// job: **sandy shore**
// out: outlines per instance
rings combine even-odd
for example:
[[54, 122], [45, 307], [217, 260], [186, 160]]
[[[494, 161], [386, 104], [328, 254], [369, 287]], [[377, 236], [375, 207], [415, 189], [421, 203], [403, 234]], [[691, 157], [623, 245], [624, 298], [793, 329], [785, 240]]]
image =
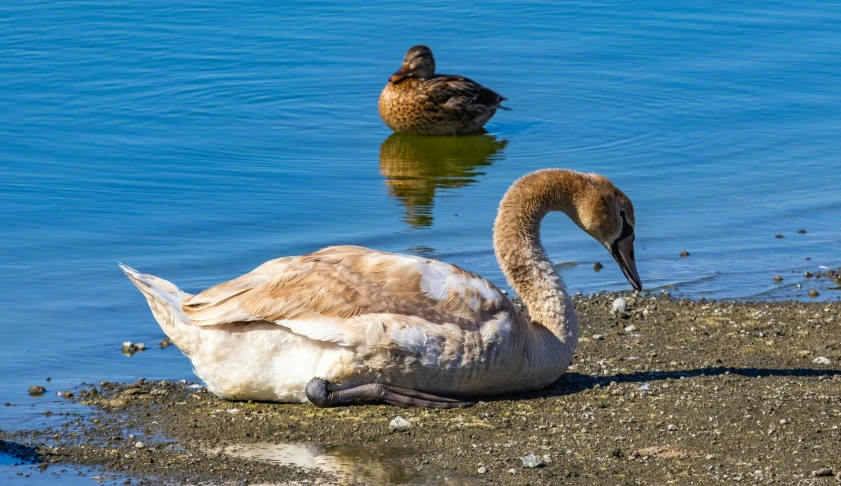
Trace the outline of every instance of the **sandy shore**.
[[[48, 470], [64, 464], [90, 465], [132, 476], [135, 484], [187, 483], [222, 484], [376, 484], [401, 482], [463, 484], [710, 484], [736, 482], [747, 484], [830, 484], [841, 467], [841, 309], [840, 303], [733, 303], [675, 300], [665, 295], [628, 297], [628, 311], [616, 315], [611, 310], [616, 294], [574, 298], [582, 326], [582, 339], [573, 365], [563, 379], [541, 392], [483, 402], [469, 409], [438, 411], [378, 406], [319, 409], [313, 406], [226, 402], [209, 395], [203, 388], [168, 382], [108, 383], [79, 387], [72, 399], [91, 407], [91, 413], [68, 416], [66, 425], [38, 431], [0, 432], [0, 449], [42, 463]], [[412, 426], [394, 431], [389, 425], [399, 415]], [[522, 458], [531, 454], [534, 467], [526, 467]]]

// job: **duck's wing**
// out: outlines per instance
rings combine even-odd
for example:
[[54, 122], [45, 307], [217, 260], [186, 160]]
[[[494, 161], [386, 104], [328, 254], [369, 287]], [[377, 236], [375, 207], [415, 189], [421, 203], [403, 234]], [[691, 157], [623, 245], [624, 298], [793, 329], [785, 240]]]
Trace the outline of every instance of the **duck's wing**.
[[273, 322], [293, 332], [313, 339], [346, 345], [373, 344], [366, 334], [389, 333], [385, 327], [395, 326], [405, 330], [419, 326], [427, 330], [437, 327], [446, 328], [447, 332], [480, 331], [489, 323], [511, 322], [518, 311], [504, 294], [487, 280], [453, 265], [438, 261], [412, 256], [381, 252], [359, 247], [343, 246], [327, 248], [311, 254], [269, 261], [248, 274], [208, 289], [184, 301], [181, 308], [193, 324], [201, 326], [233, 325], [256, 321]]
[[421, 96], [427, 97], [433, 104], [443, 108], [457, 111], [496, 108], [506, 98], [492, 90], [476, 82], [462, 76], [448, 75], [439, 75], [423, 82]]

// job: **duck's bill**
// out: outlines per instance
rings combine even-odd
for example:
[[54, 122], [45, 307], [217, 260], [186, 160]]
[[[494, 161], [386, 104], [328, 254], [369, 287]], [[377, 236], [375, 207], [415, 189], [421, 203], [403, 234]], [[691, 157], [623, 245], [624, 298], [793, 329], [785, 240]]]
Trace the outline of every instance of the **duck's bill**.
[[396, 84], [402, 81], [409, 76], [409, 70], [405, 68], [401, 67], [401, 69], [394, 73], [389, 79], [389, 81]]
[[634, 236], [632, 234], [622, 239], [618, 239], [611, 245], [610, 252], [616, 261], [625, 276], [633, 288], [637, 291], [642, 291], [642, 284], [636, 266], [634, 254]]

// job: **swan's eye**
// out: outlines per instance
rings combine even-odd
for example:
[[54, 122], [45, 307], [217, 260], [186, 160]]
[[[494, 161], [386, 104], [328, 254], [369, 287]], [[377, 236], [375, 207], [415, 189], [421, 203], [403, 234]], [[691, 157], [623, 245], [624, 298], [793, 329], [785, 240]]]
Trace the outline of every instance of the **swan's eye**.
[[626, 214], [624, 210], [620, 210], [620, 215], [623, 219], [625, 218]]

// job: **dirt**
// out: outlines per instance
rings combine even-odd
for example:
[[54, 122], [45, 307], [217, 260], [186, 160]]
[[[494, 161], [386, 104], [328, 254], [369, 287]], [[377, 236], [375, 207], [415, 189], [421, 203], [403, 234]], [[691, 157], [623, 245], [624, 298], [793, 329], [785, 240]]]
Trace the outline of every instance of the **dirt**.
[[[612, 314], [614, 293], [574, 298], [583, 329], [574, 364], [561, 380], [545, 390], [481, 402], [473, 408], [441, 411], [374, 406], [319, 409], [311, 405], [228, 402], [217, 399], [198, 386], [181, 383], [141, 381], [131, 384], [102, 383], [80, 387], [70, 399], [90, 406], [93, 413], [68, 415], [64, 426], [12, 433], [0, 431], [0, 450], [53, 468], [65, 463], [87, 465], [135, 477], [134, 484], [188, 483], [221, 484], [283, 483], [287, 484], [394, 483], [414, 476], [388, 476], [389, 463], [381, 463], [382, 475], [355, 476], [342, 470], [354, 468], [354, 451], [407, 452], [393, 455], [406, 470], [433, 472], [415, 481], [484, 484], [648, 485], [653, 484], [836, 484], [833, 475], [841, 471], [841, 316], [841, 303], [767, 302], [756, 303], [674, 300], [666, 294], [627, 296], [627, 312]], [[345, 466], [328, 470], [220, 454], [226, 447], [275, 444], [314, 444], [345, 450]], [[388, 424], [399, 415], [412, 426], [393, 430]], [[531, 454], [531, 463], [544, 465], [528, 469], [520, 458]]]

